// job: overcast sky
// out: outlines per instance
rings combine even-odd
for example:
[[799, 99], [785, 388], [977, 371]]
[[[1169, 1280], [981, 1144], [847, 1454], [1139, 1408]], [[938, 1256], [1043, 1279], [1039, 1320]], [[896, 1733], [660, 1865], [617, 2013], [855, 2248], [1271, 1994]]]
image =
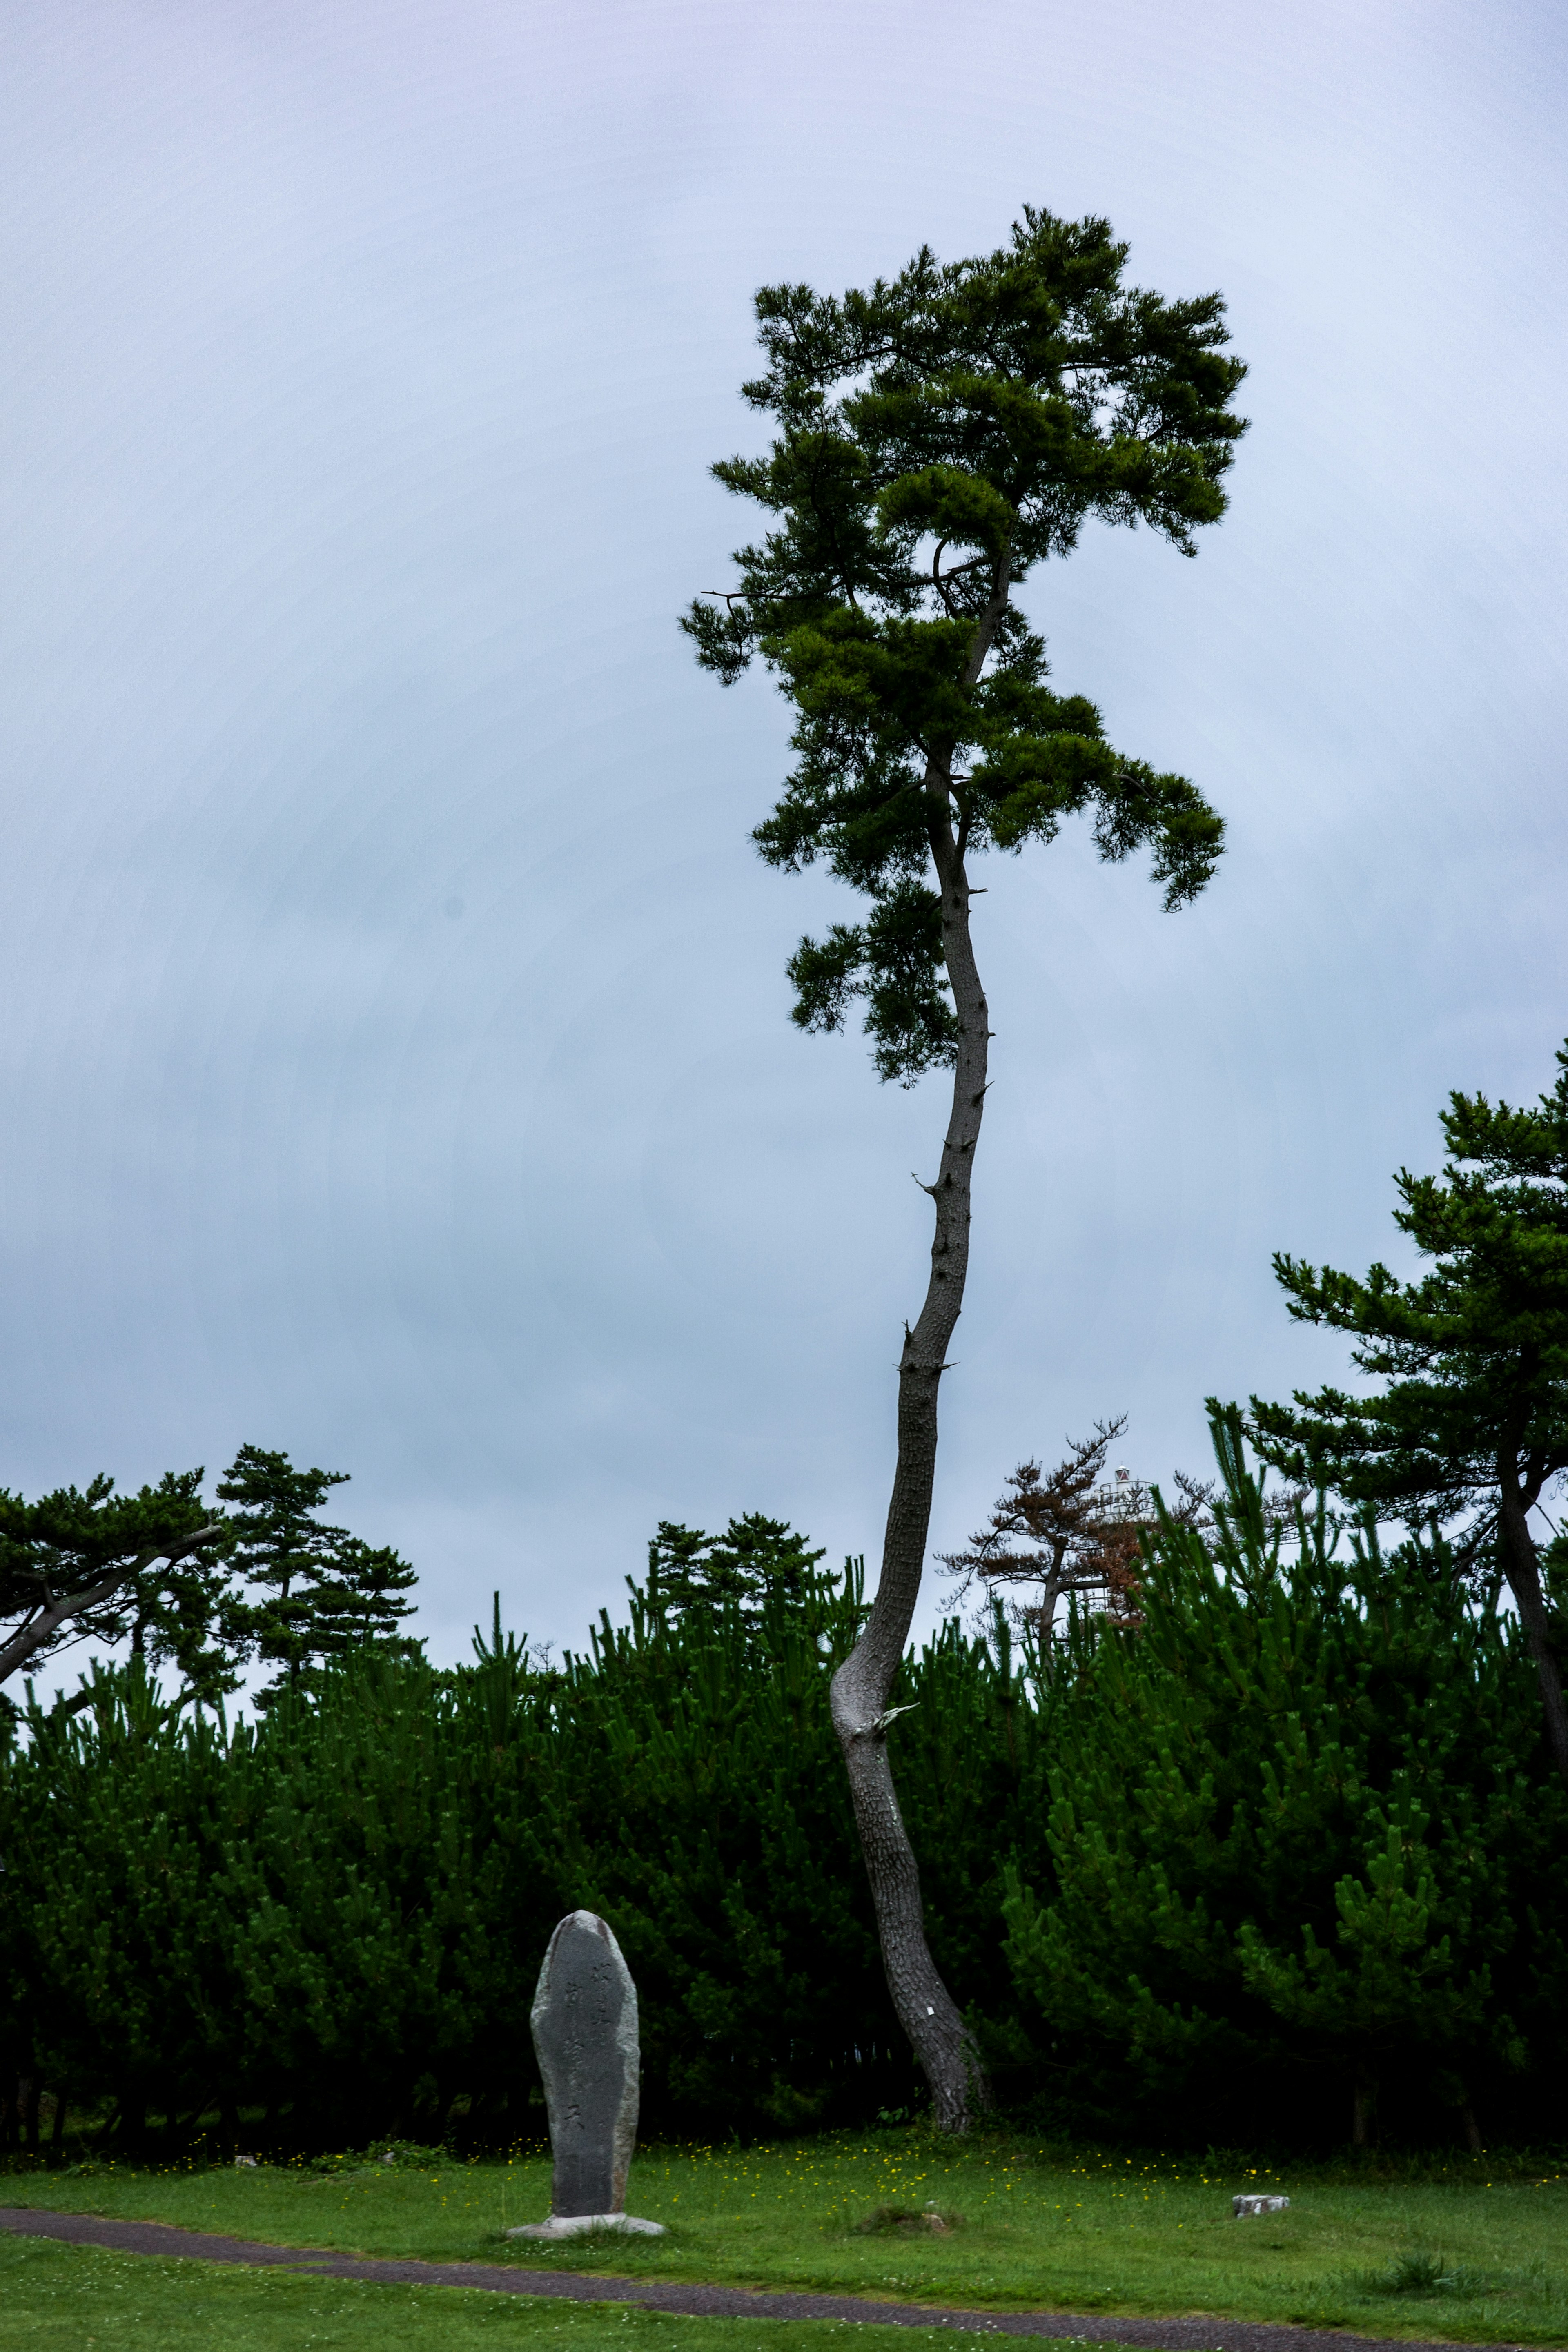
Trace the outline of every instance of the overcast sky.
[[4, 1182], [0, 1483], [29, 1493], [106, 1469], [129, 1485], [258, 1444], [353, 1475], [338, 1515], [415, 1559], [432, 1654], [454, 1659], [496, 1586], [513, 1625], [572, 1643], [640, 1565], [654, 1523], [763, 1509], [874, 1562], [887, 1499], [900, 1322], [921, 1300], [943, 1082], [879, 1087], [862, 1039], [810, 1040], [790, 1027], [783, 965], [802, 930], [853, 909], [833, 885], [764, 869], [747, 840], [785, 772], [786, 714], [761, 676], [727, 695], [694, 667], [675, 617], [752, 526], [704, 469], [759, 434], [734, 389], [752, 366], [752, 289], [786, 277], [837, 289], [900, 267], [923, 240], [952, 258], [999, 244], [1022, 204], [1107, 215], [1132, 246], [1131, 277], [1174, 297], [1221, 289], [1249, 375], [1229, 517], [1186, 562], [1148, 534], [1097, 529], [1026, 587], [1061, 688], [1094, 697], [1119, 747], [1192, 776], [1229, 821], [1230, 854], [1200, 905], [1172, 918], [1140, 867], [1100, 868], [1079, 837], [993, 866], [976, 929], [996, 1033], [969, 1294], [947, 1382], [933, 1549], [962, 1542], [1015, 1462], [1121, 1410], [1135, 1473], [1205, 1466], [1204, 1395], [1282, 1392], [1338, 1370], [1336, 1343], [1288, 1323], [1268, 1263], [1276, 1247], [1359, 1267], [1396, 1251], [1391, 1172], [1435, 1164], [1450, 1087], [1534, 1098], [1568, 1026], [1564, 909], [1564, 16], [1552, 5], [1195, 0], [743, 0], [545, 6], [489, 0], [12, 0], [0, 25], [0, 171], [4, 176]]

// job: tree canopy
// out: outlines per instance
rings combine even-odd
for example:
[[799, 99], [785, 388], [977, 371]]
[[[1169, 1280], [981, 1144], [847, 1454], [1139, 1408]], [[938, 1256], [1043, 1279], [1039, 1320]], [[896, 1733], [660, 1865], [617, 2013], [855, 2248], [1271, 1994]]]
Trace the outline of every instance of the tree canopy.
[[1088, 520], [1149, 527], [1190, 555], [1196, 530], [1224, 514], [1223, 478], [1245, 424], [1230, 407], [1246, 369], [1231, 355], [1218, 294], [1174, 301], [1122, 283], [1128, 248], [1100, 218], [1069, 222], [1027, 206], [1005, 247], [982, 257], [942, 265], [924, 247], [897, 278], [836, 298], [798, 284], [763, 288], [755, 302], [766, 369], [742, 394], [780, 428], [766, 454], [719, 463], [716, 478], [779, 518], [775, 529], [735, 554], [738, 585], [694, 604], [683, 622], [705, 667], [731, 684], [758, 654], [795, 702], [796, 765], [780, 802], [753, 835], [765, 859], [793, 870], [819, 859], [871, 901], [866, 919], [802, 941], [790, 965], [797, 1024], [836, 1030], [859, 998], [881, 1076], [905, 1081], [953, 1057], [957, 1021], [946, 977], [938, 893], [929, 884], [933, 821], [951, 828], [956, 853], [1051, 840], [1066, 815], [1091, 810], [1100, 856], [1116, 860], [1146, 845], [1169, 907], [1192, 898], [1215, 870], [1224, 824], [1188, 781], [1115, 751], [1091, 701], [1050, 688], [1044, 644], [1010, 599], [1036, 564], [1074, 548]]
[[295, 1468], [287, 1454], [243, 1445], [216, 1493], [232, 1507], [226, 1524], [232, 1559], [260, 1597], [243, 1605], [242, 1619], [248, 1650], [258, 1661], [279, 1669], [275, 1680], [257, 1696], [266, 1706], [323, 1663], [371, 1646], [408, 1648], [395, 1628], [413, 1610], [405, 1596], [417, 1572], [390, 1547], [376, 1548], [316, 1517], [331, 1488], [347, 1481], [347, 1474]]
[[1286, 1405], [1251, 1400], [1258, 1450], [1288, 1471], [1412, 1525], [1469, 1517], [1465, 1547], [1471, 1559], [1489, 1553], [1507, 1577], [1537, 1662], [1550, 1743], [1560, 1769], [1568, 1775], [1568, 1725], [1529, 1516], [1568, 1464], [1568, 1045], [1561, 1048], [1557, 1084], [1531, 1109], [1455, 1092], [1441, 1119], [1448, 1156], [1440, 1177], [1399, 1171], [1394, 1222], [1433, 1266], [1409, 1282], [1376, 1263], [1363, 1278], [1279, 1254], [1273, 1262], [1293, 1318], [1354, 1335], [1353, 1362], [1385, 1386], [1360, 1396], [1331, 1385]]
[[81, 1488], [66, 1486], [33, 1501], [0, 1489], [0, 1682], [81, 1641], [95, 1640], [112, 1646], [127, 1640], [155, 1666], [172, 1663], [205, 1696], [234, 1684], [226, 1679], [222, 1638], [213, 1639], [222, 1610], [223, 1579], [209, 1549], [222, 1534], [221, 1518], [201, 1501], [202, 1469], [170, 1474], [133, 1494], [118, 1494], [112, 1477], [100, 1474]]
[[757, 1512], [732, 1517], [722, 1536], [662, 1520], [648, 1548], [647, 1602], [677, 1619], [689, 1613], [720, 1613], [728, 1608], [754, 1620], [772, 1605], [798, 1603], [816, 1592], [825, 1580], [818, 1565], [826, 1555], [785, 1523]]
[[900, 1356], [898, 1454], [876, 1594], [861, 1638], [835, 1677], [832, 1712], [849, 1775], [892, 2000], [925, 2067], [942, 2126], [959, 2130], [988, 2095], [973, 2034], [942, 1981], [923, 1937], [918, 1866], [899, 1811], [887, 1750], [888, 1698], [911, 1625], [929, 1530], [937, 1444], [937, 1394], [966, 1284], [972, 1174], [988, 1083], [989, 1010], [972, 939], [971, 853], [1053, 839], [1066, 815], [1091, 810], [1100, 855], [1114, 860], [1146, 844], [1170, 908], [1185, 903], [1209, 878], [1222, 845], [1223, 824], [1188, 781], [1114, 751], [1093, 704], [1049, 687], [1044, 642], [1012, 601], [1036, 563], [1072, 550], [1087, 520], [1148, 524], [1184, 552], [1226, 508], [1221, 482], [1243, 425], [1229, 406], [1241, 381], [1216, 294], [1178, 302], [1122, 284], [1127, 251], [1100, 219], [1070, 223], [1029, 208], [993, 254], [943, 265], [925, 247], [897, 278], [834, 298], [800, 284], [763, 288], [755, 299], [765, 371], [742, 392], [779, 429], [767, 452], [718, 464], [719, 481], [765, 508], [776, 526], [736, 553], [737, 585], [700, 596], [683, 619], [702, 664], [729, 684], [759, 655], [794, 705], [795, 769], [752, 838], [767, 861], [795, 870], [819, 860], [869, 901], [863, 919], [802, 940], [789, 964], [797, 1024], [832, 1032], [860, 1002], [880, 1076], [908, 1084], [936, 1065], [952, 1068], [950, 1116], [932, 1195], [934, 1229], [926, 1298]]
[[1384, 1552], [1373, 1524], [1349, 1532], [1322, 1504], [1280, 1515], [1247, 1465], [1236, 1409], [1211, 1409], [1220, 1479], [1206, 1528], [1183, 1526], [1166, 1510], [1143, 1538], [1138, 1630], [1079, 1619], [1071, 1630], [1047, 1751], [1052, 1799], [1032, 1824], [1010, 1873], [1008, 1958], [1035, 2017], [1033, 2046], [1079, 2126], [1165, 2131], [1196, 2102], [1248, 2098], [1275, 2117], [1338, 2105], [1358, 2143], [1373, 2137], [1379, 2100], [1449, 2111], [1479, 2149], [1478, 2114], [1534, 2070], [1556, 2077], [1565, 2051], [1561, 2009], [1542, 1992], [1563, 1964], [1564, 1946], [1548, 1895], [1568, 1820], [1568, 1795], [1541, 1759], [1528, 1656], [1516, 1625], [1468, 1605], [1442, 1542], [1410, 1540]]

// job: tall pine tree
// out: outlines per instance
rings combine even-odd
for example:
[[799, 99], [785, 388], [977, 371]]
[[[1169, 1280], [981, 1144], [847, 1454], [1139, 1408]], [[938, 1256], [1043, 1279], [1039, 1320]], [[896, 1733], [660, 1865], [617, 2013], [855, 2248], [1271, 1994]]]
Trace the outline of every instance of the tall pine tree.
[[700, 663], [728, 685], [759, 656], [795, 706], [796, 765], [779, 802], [752, 836], [765, 860], [791, 871], [820, 860], [867, 902], [864, 918], [802, 940], [789, 966], [801, 1027], [831, 1032], [859, 1004], [880, 1076], [908, 1084], [933, 1066], [952, 1070], [951, 1108], [932, 1197], [934, 1230], [926, 1301], [905, 1336], [900, 1368], [897, 1458], [875, 1602], [858, 1643], [836, 1677], [833, 1699], [894, 2007], [927, 2074], [942, 2126], [960, 2129], [985, 2092], [974, 2042], [927, 1948], [916, 1859], [900, 1812], [888, 1753], [889, 1700], [920, 1590], [933, 1491], [939, 1387], [963, 1299], [968, 1262], [972, 1169], [985, 1101], [991, 1018], [972, 938], [970, 861], [984, 850], [1049, 844], [1068, 816], [1089, 813], [1100, 856], [1116, 861], [1144, 846], [1171, 908], [1190, 901], [1215, 871], [1224, 825], [1190, 782], [1115, 751], [1093, 703], [1049, 685], [1045, 646], [1014, 600], [1034, 568], [1073, 549], [1087, 521], [1148, 525], [1184, 553], [1226, 506], [1221, 482], [1244, 425], [1230, 407], [1245, 371], [1231, 355], [1218, 295], [1173, 301], [1122, 282], [1127, 252], [1104, 220], [1067, 221], [1028, 207], [1000, 250], [943, 266], [926, 247], [895, 278], [835, 298], [799, 284], [763, 288], [755, 301], [766, 371], [742, 391], [777, 429], [766, 453], [718, 464], [717, 479], [766, 509], [773, 527], [735, 554], [735, 584], [684, 618]]

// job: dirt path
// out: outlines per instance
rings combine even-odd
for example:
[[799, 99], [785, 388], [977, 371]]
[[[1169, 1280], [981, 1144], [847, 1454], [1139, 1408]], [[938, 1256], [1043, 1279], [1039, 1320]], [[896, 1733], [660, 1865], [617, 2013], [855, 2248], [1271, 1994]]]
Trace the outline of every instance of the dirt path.
[[[868, 2298], [805, 2293], [757, 2293], [728, 2287], [535, 2271], [499, 2265], [366, 2259], [240, 2240], [160, 2224], [34, 2209], [0, 2209], [0, 2229], [115, 2251], [260, 2267], [281, 2267], [319, 2276], [365, 2282], [458, 2287], [605, 2303], [631, 2302], [680, 2315], [875, 2322], [1152, 2347], [1151, 2352], [1454, 2352], [1453, 2346], [1364, 2337], [1337, 2330], [1205, 2318], [1130, 2319], [1063, 2314], [968, 2311], [878, 2302]], [[1486, 2352], [1518, 2352], [1518, 2347], [1489, 2347]]]

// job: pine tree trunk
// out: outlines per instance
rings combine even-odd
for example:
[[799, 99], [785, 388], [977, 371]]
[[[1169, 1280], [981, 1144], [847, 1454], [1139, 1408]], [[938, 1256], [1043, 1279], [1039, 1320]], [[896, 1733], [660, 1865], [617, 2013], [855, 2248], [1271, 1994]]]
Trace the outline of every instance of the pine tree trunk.
[[[932, 1961], [926, 1940], [918, 1865], [899, 1806], [887, 1743], [889, 1697], [907, 1643], [921, 1579], [934, 1485], [940, 1381], [963, 1300], [968, 1264], [972, 1171], [987, 1087], [988, 1009], [973, 953], [963, 839], [952, 831], [951, 758], [933, 753], [926, 770], [931, 845], [940, 888], [942, 948], [959, 1028], [950, 1115], [937, 1181], [929, 1190], [935, 1208], [931, 1271], [921, 1317], [905, 1333], [899, 1374], [896, 1465], [877, 1592], [867, 1625], [830, 1686], [832, 1718], [844, 1753], [889, 1994], [931, 2091], [934, 2120], [944, 2131], [961, 2132], [991, 2098], [975, 2042]], [[964, 684], [975, 683], [1007, 601], [1010, 571], [1000, 562], [991, 601], [976, 625]]]
[[1568, 1780], [1568, 1717], [1560, 1666], [1552, 1643], [1550, 1623], [1541, 1583], [1537, 1556], [1519, 1483], [1517, 1457], [1510, 1447], [1499, 1462], [1500, 1513], [1504, 1568], [1536, 1669], [1542, 1697], [1548, 1749], [1556, 1771]]
[[832, 1681], [833, 1721], [845, 1755], [856, 1819], [874, 1904], [884, 1968], [893, 2005], [931, 2085], [936, 2122], [943, 2130], [962, 2130], [989, 2095], [972, 2036], [934, 1966], [926, 1943], [917, 1862], [900, 1811], [888, 1749], [886, 1715], [892, 1685], [905, 1649], [921, 1582], [932, 1497], [938, 1434], [938, 1387], [962, 1302], [968, 1257], [971, 1166], [984, 1107], [987, 1040], [985, 1002], [968, 940], [967, 885], [956, 856], [952, 874], [943, 877], [943, 935], [949, 934], [949, 970], [962, 1028], [948, 1131], [933, 1195], [935, 1223], [928, 1293], [920, 1318], [905, 1334], [899, 1375], [897, 1461], [876, 1601], [858, 1644]]
[[1352, 2145], [1356, 2150], [1363, 2150], [1370, 2145], [1376, 2096], [1375, 2079], [1369, 2074], [1358, 2070], [1353, 2088]]

